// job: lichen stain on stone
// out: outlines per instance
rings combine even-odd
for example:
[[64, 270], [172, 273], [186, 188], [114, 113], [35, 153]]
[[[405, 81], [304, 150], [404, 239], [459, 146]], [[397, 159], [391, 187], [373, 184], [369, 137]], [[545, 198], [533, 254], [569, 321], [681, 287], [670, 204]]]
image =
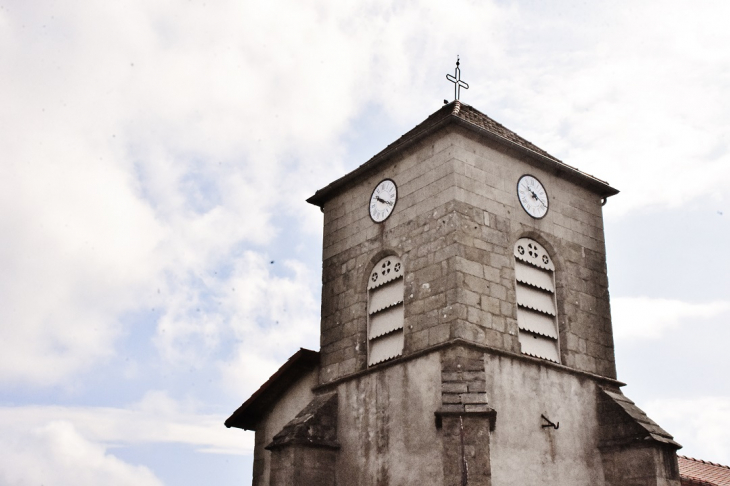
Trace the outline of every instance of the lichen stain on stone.
[[370, 448], [373, 438], [370, 423], [370, 410], [367, 405], [370, 395], [368, 388], [368, 379], [358, 379], [356, 385], [357, 393], [355, 399], [354, 408], [356, 409], [355, 420], [358, 426], [358, 442], [361, 448], [362, 456], [367, 461], [370, 456]]
[[389, 383], [384, 373], [377, 374], [376, 383], [376, 452], [380, 455], [388, 452], [389, 440], [389, 435], [390, 417], [389, 410], [390, 396]]

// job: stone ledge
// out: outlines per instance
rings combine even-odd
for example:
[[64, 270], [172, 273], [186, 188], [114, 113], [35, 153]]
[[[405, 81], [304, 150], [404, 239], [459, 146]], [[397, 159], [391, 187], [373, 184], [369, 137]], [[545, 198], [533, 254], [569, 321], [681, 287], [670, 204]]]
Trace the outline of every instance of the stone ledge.
[[475, 411], [453, 410], [443, 407], [435, 412], [434, 413], [436, 420], [436, 428], [442, 428], [442, 421], [444, 417], [465, 417], [474, 418], [483, 417], [488, 419], [490, 431], [494, 431], [496, 426], [497, 411], [487, 407], [486, 410]]
[[546, 367], [566, 372], [575, 375], [585, 377], [610, 386], [622, 387], [626, 384], [613, 378], [577, 369], [564, 365], [494, 347], [465, 340], [460, 338], [456, 338], [415, 352], [374, 366], [341, 376], [330, 381], [319, 385], [312, 389], [316, 392], [331, 389], [342, 383], [410, 361], [455, 345], [461, 345], [486, 352], [508, 357]]

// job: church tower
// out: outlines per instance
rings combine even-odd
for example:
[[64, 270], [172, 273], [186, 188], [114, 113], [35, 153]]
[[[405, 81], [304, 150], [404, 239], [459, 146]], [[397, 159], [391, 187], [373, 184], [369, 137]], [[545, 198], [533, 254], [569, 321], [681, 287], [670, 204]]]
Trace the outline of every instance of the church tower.
[[256, 431], [253, 485], [467, 485], [522, 486], [534, 485], [679, 486], [676, 451], [681, 446], [619, 391], [623, 384], [616, 379], [601, 205], [618, 191], [603, 181], [567, 165], [470, 106], [458, 101], [450, 102], [357, 169], [316, 192], [308, 201], [324, 211], [321, 336], [320, 352], [300, 350], [226, 421], [226, 425]]

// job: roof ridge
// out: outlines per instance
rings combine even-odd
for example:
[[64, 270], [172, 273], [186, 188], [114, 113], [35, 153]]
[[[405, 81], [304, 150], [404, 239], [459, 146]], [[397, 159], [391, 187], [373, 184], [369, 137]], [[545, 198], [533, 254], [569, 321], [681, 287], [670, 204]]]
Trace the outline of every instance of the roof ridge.
[[381, 163], [440, 129], [452, 123], [488, 137], [499, 143], [515, 149], [531, 158], [537, 158], [542, 164], [547, 164], [546, 169], [551, 170], [565, 178], [584, 183], [603, 197], [607, 197], [619, 193], [607, 183], [562, 161], [470, 105], [456, 100], [444, 105], [421, 122], [361, 165], [318, 191], [306, 201], [323, 208], [324, 203], [355, 177], [371, 170]]

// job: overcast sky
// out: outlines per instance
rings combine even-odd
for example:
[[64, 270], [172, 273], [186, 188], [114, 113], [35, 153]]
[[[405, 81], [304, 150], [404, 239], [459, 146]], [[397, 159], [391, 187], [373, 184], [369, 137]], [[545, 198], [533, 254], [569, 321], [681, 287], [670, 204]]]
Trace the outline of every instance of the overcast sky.
[[730, 30], [728, 1], [511, 2], [507, 1], [402, 2], [133, 0], [121, 2], [0, 0], [0, 458], [0, 485], [237, 485], [250, 483], [253, 433], [223, 427], [223, 420], [299, 347], [318, 349], [322, 215], [304, 200], [318, 189], [361, 164], [454, 97], [446, 77], [460, 54], [463, 79], [471, 86], [460, 98], [564, 161], [621, 189], [604, 208], [611, 296], [619, 378], [629, 384], [623, 391], [682, 443], [685, 455], [730, 464], [730, 282]]

